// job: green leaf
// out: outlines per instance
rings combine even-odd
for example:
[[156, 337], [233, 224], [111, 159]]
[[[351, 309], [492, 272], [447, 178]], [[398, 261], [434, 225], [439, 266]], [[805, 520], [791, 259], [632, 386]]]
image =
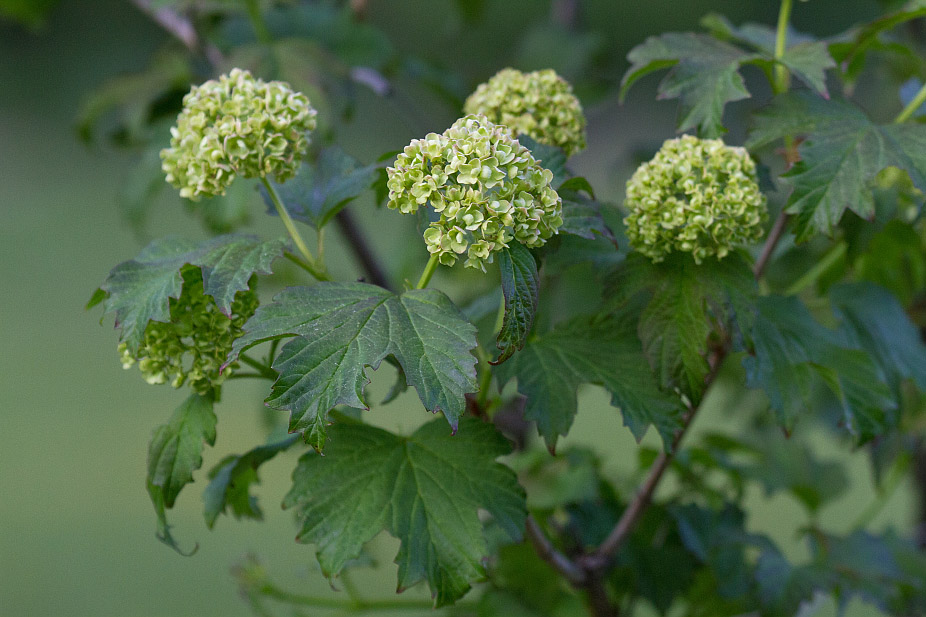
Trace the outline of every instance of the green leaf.
[[[584, 178], [576, 177], [567, 181], [558, 189], [563, 205], [563, 223], [558, 230], [563, 233], [574, 235], [587, 239], [594, 239], [600, 236], [606, 239], [616, 248], [617, 243], [613, 233], [602, 216], [602, 211], [607, 205], [580, 194], [577, 189], [570, 188], [582, 184], [575, 181], [587, 182]], [[591, 193], [591, 186], [583, 189]]]
[[722, 121], [723, 109], [727, 103], [750, 97], [739, 71], [740, 64], [761, 57], [707, 35], [690, 33], [667, 33], [659, 36], [650, 37], [643, 43], [633, 48], [627, 56], [632, 65], [623, 78], [621, 86], [621, 99], [638, 79], [652, 72], [667, 68], [672, 69], [659, 85], [659, 98], [679, 98], [681, 106], [681, 115], [677, 130], [696, 129], [703, 137], [715, 137], [725, 132]]
[[538, 304], [539, 276], [536, 260], [530, 251], [518, 242], [511, 242], [508, 248], [501, 250], [498, 259], [505, 305], [503, 324], [497, 338], [497, 346], [502, 352], [492, 364], [500, 364], [512, 356], [515, 352], [523, 348], [532, 327]]
[[12, 19], [32, 28], [38, 28], [44, 24], [48, 15], [54, 7], [58, 4], [60, 0], [0, 0], [0, 17]]
[[568, 433], [577, 411], [577, 389], [581, 383], [601, 384], [612, 395], [611, 404], [621, 409], [624, 421], [639, 442], [651, 423], [656, 427], [668, 448], [675, 432], [681, 425], [681, 410], [679, 401], [661, 392], [643, 355], [634, 332], [634, 324], [629, 320], [608, 319], [597, 322], [584, 318], [577, 318], [529, 342], [522, 351], [495, 370], [501, 384], [517, 377], [517, 390], [526, 397], [525, 418], [536, 422], [540, 434], [552, 450], [558, 438]]
[[830, 235], [847, 208], [867, 220], [875, 217], [875, 202], [872, 187], [878, 173], [889, 167], [895, 167], [907, 173], [915, 186], [922, 191], [926, 186], [926, 126], [915, 124], [876, 125], [857, 107], [847, 101], [827, 101], [805, 94], [795, 94], [777, 98], [768, 110], [757, 114], [755, 126], [747, 146], [754, 149], [784, 137], [804, 135], [805, 139], [799, 147], [800, 159], [782, 178], [794, 188], [786, 205], [786, 211], [796, 215], [796, 233], [799, 240], [807, 240], [816, 230]]
[[386, 356], [393, 355], [402, 367], [408, 384], [415, 387], [424, 406], [431, 412], [442, 411], [454, 430], [465, 409], [464, 394], [475, 391], [475, 358], [469, 351], [476, 347], [475, 329], [443, 293], [434, 289], [414, 290], [398, 295], [371, 284], [326, 282], [310, 287], [289, 288], [277, 295], [272, 304], [260, 308], [244, 326], [245, 334], [235, 342], [229, 357], [231, 362], [245, 349], [264, 341], [292, 336], [296, 337], [284, 346], [272, 365], [280, 374], [266, 402], [273, 408], [291, 411], [290, 432], [303, 431], [307, 442], [320, 449], [324, 446], [328, 411], [339, 404], [368, 409], [362, 389], [367, 382], [365, 366], [376, 369]]
[[754, 542], [754, 538], [747, 533], [744, 528], [745, 516], [741, 510], [732, 504], [724, 504], [723, 509], [714, 510], [691, 504], [687, 504], [671, 509], [672, 515], [675, 519], [682, 542], [687, 550], [703, 563], [709, 565], [716, 575], [719, 583], [719, 591], [722, 596], [734, 597], [743, 595], [749, 588], [749, 569], [746, 563], [745, 548]]
[[262, 464], [293, 445], [299, 438], [292, 437], [277, 442], [255, 448], [242, 455], [232, 455], [225, 458], [209, 472], [210, 482], [203, 494], [203, 500], [205, 505], [204, 514], [207, 526], [213, 528], [219, 515], [226, 512], [229, 508], [236, 519], [247, 518], [262, 520], [263, 514], [257, 503], [257, 499], [250, 494], [250, 485], [259, 483], [258, 469]]
[[916, 297], [926, 288], [926, 238], [922, 238], [912, 226], [899, 220], [892, 220], [871, 239], [867, 251], [858, 257], [855, 263], [855, 268], [859, 278], [879, 285], [889, 290], [905, 306], [911, 305]]
[[169, 298], [178, 298], [182, 287], [181, 268], [187, 264], [201, 266], [205, 293], [213, 297], [221, 311], [227, 314], [231, 312], [231, 304], [236, 292], [249, 289], [248, 280], [255, 273], [269, 274], [272, 261], [282, 254], [284, 245], [282, 240], [264, 241], [245, 235], [226, 235], [213, 238], [197, 245], [191, 241], [173, 237], [157, 240], [148, 245], [135, 259], [120, 264], [113, 269], [100, 288], [108, 295], [104, 305], [105, 313], [114, 313], [116, 324], [121, 330], [121, 338], [134, 353], [142, 339], [149, 320], [169, 322]]
[[402, 541], [396, 560], [399, 566], [398, 587], [400, 591], [426, 579], [438, 607], [451, 603], [467, 592], [471, 583], [484, 577], [483, 560], [489, 555], [478, 510], [487, 511], [514, 542], [521, 539], [526, 514], [525, 497], [513, 471], [494, 461], [511, 450], [510, 445], [492, 426], [471, 418], [462, 418], [462, 430], [453, 437], [440, 420], [427, 423], [408, 438], [344, 419], [331, 428], [331, 442], [324, 458], [311, 451], [302, 457], [293, 475], [294, 486], [284, 499], [284, 507], [296, 507], [301, 526], [299, 541], [316, 543], [318, 560], [326, 576], [335, 576], [347, 562], [359, 555], [363, 545], [384, 529]]
[[794, 45], [786, 50], [779, 60], [791, 73], [825, 98], [830, 98], [826, 85], [825, 74], [828, 69], [834, 68], [836, 64], [830, 55], [826, 44], [821, 42], [805, 42]]
[[212, 395], [201, 395], [194, 393], [189, 396], [175, 411], [168, 423], [160, 426], [156, 429], [149, 445], [148, 458], [148, 481], [154, 486], [162, 489], [165, 508], [173, 507], [176, 497], [184, 486], [193, 481], [192, 473], [202, 465], [203, 444], [213, 445], [216, 437], [216, 417], [213, 410], [214, 399]]
[[545, 168], [553, 172], [554, 176], [552, 184], [554, 187], [559, 186], [572, 176], [566, 167], [567, 156], [563, 150], [555, 146], [540, 143], [527, 135], [523, 134], [518, 136], [518, 141], [531, 152], [532, 156]]
[[856, 62], [859, 58], [863, 58], [866, 50], [876, 44], [881, 34], [901, 24], [911, 20], [926, 17], [926, 7], [922, 1], [914, 0], [898, 11], [884, 16], [863, 26], [854, 32], [849, 42], [840, 41], [830, 46], [830, 50], [836, 60], [843, 66], [848, 66]]
[[[297, 175], [285, 183], [279, 184], [273, 183], [281, 199], [292, 217], [317, 229], [321, 229], [344, 207], [351, 201], [373, 186], [378, 174], [379, 164], [361, 166], [358, 161], [337, 147], [331, 147], [323, 150], [314, 164], [304, 164]], [[261, 193], [267, 205], [269, 214], [276, 215], [276, 210], [265, 189], [261, 188]]]
[[679, 388], [696, 400], [700, 398], [708, 371], [708, 338], [712, 330], [711, 322], [723, 324], [733, 334], [746, 334], [751, 329], [756, 291], [754, 277], [746, 259], [736, 252], [721, 260], [710, 259], [697, 266], [689, 254], [671, 254], [664, 262], [654, 264], [643, 256], [635, 253], [628, 256], [609, 279], [608, 296], [613, 303], [621, 304], [638, 295], [648, 298], [640, 316], [638, 331], [646, 356], [657, 375], [658, 382], [663, 389]]
[[814, 386], [821, 381], [827, 385], [837, 398], [842, 409], [847, 429], [864, 442], [885, 430], [885, 411], [897, 407], [883, 376], [868, 353], [851, 347], [835, 332], [819, 325], [800, 301], [792, 297], [765, 296], [759, 299], [757, 320], [754, 329], [754, 356], [744, 359], [748, 386], [765, 390], [780, 422], [787, 430], [791, 430], [797, 418], [809, 405]]
[[201, 467], [204, 444], [214, 445], [216, 437], [216, 417], [213, 410], [214, 398], [212, 394], [202, 395], [194, 393], [189, 396], [175, 411], [168, 423], [156, 429], [149, 444], [146, 486], [157, 516], [157, 538], [181, 554], [193, 554], [198, 546], [188, 553], [182, 551], [170, 532], [166, 517], [166, 509], [173, 507], [177, 496], [183, 487], [193, 481], [192, 473]]
[[842, 284], [831, 289], [830, 297], [838, 315], [842, 317], [844, 326], [851, 334], [851, 340], [871, 354], [877, 361], [888, 378], [888, 382], [895, 391], [899, 391], [900, 382], [905, 379], [911, 379], [922, 392], [926, 392], [926, 347], [923, 343], [919, 332], [895, 297], [885, 289], [870, 283]]
[[829, 577], [825, 571], [813, 565], [793, 566], [775, 547], [768, 547], [759, 557], [755, 575], [758, 588], [760, 602], [768, 614], [777, 617], [792, 617], [797, 614], [802, 603], [811, 599], [816, 591], [828, 589]]

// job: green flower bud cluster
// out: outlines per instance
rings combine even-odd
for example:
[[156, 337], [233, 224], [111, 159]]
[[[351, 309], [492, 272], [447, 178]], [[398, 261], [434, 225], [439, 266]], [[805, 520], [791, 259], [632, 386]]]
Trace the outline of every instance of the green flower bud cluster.
[[722, 258], [738, 245], [754, 243], [760, 239], [767, 216], [766, 199], [758, 187], [755, 164], [745, 149], [726, 145], [719, 139], [700, 139], [686, 134], [678, 139], [667, 140], [652, 160], [641, 165], [627, 183], [625, 204], [630, 212], [625, 221], [628, 237], [633, 247], [656, 262], [662, 261], [670, 252], [679, 251], [691, 253], [697, 263], [710, 256]]
[[458, 255], [467, 254], [466, 266], [485, 270], [484, 264], [493, 262], [493, 253], [502, 250], [513, 239], [528, 247], [540, 247], [562, 226], [562, 201], [551, 185], [553, 174], [538, 163], [527, 149], [514, 138], [506, 127], [495, 125], [480, 115], [470, 115], [460, 119], [441, 135], [432, 133], [421, 139], [412, 141], [397, 158], [395, 166], [388, 168], [389, 207], [404, 213], [415, 213], [419, 207], [429, 205], [441, 218], [430, 225], [423, 235], [429, 252], [438, 255], [441, 265], [454, 265]]
[[224, 195], [226, 189], [236, 177], [274, 177], [279, 183], [295, 175], [309, 145], [308, 133], [316, 128], [316, 112], [305, 95], [294, 91], [285, 82], [256, 80], [248, 71], [233, 69], [229, 74], [194, 87], [183, 99], [183, 108], [172, 131], [171, 147], [161, 151], [162, 165], [167, 181], [180, 190], [180, 196], [196, 201], [205, 196]]
[[161, 384], [169, 381], [176, 388], [188, 382], [194, 391], [203, 394], [221, 383], [239, 366], [233, 363], [220, 372], [234, 340], [242, 336], [242, 326], [258, 307], [257, 294], [251, 290], [238, 292], [231, 305], [231, 317], [224, 315], [217, 306], [213, 298], [204, 293], [201, 271], [197, 266], [186, 266], [182, 269], [183, 287], [179, 298], [169, 300], [170, 323], [149, 321], [144, 334], [144, 339], [135, 355], [123, 343], [119, 345], [123, 366], [126, 370], [137, 362], [143, 376], [149, 384]]
[[571, 85], [551, 69], [526, 73], [507, 67], [478, 87], [467, 99], [464, 106], [464, 114], [483, 114], [492, 122], [509, 127], [516, 135], [525, 134], [541, 143], [559, 147], [569, 156], [584, 149], [586, 144], [585, 128], [586, 122], [580, 102], [573, 93]]

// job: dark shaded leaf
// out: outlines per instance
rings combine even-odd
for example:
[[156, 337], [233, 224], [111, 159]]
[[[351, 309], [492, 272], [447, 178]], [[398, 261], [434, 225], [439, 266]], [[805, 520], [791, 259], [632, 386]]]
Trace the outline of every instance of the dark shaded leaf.
[[801, 159], [782, 178], [794, 188], [785, 207], [788, 212], [796, 215], [796, 233], [799, 240], [807, 240], [816, 230], [830, 235], [847, 208], [867, 220], [875, 217], [875, 202], [872, 187], [877, 175], [888, 167], [895, 167], [908, 174], [914, 185], [921, 191], [926, 189], [926, 126], [915, 124], [876, 125], [857, 107], [847, 101], [825, 101], [807, 94], [781, 96], [765, 111], [757, 114], [755, 127], [750, 136], [748, 147], [753, 148], [768, 144], [786, 136], [806, 136], [799, 148]]
[[499, 253], [498, 260], [501, 276], [501, 284], [505, 303], [504, 320], [497, 338], [497, 346], [502, 352], [492, 364], [500, 364], [512, 356], [515, 352], [523, 348], [532, 327], [538, 304], [539, 276], [536, 260], [529, 250], [518, 242], [511, 242], [508, 247]]
[[279, 453], [286, 450], [299, 440], [296, 436], [255, 448], [242, 455], [232, 455], [225, 458], [209, 472], [210, 481], [203, 494], [205, 521], [210, 530], [214, 526], [219, 514], [227, 512], [230, 508], [231, 513], [236, 519], [247, 518], [259, 520], [263, 519], [263, 514], [257, 503], [257, 499], [250, 494], [250, 485], [259, 483], [258, 468], [265, 462], [273, 458]]
[[[330, 147], [323, 150], [314, 164], [303, 164], [296, 176], [285, 183], [274, 185], [281, 199], [292, 217], [317, 229], [324, 227], [344, 206], [367, 190], [373, 187], [378, 175], [380, 165], [361, 166], [357, 160], [336, 147]], [[276, 215], [276, 210], [265, 189], [261, 186], [261, 193], [268, 208], [268, 214]]]
[[673, 432], [681, 426], [681, 408], [678, 400], [663, 393], [659, 390], [643, 355], [631, 321], [611, 319], [596, 322], [583, 318], [577, 318], [529, 342], [522, 351], [495, 370], [501, 383], [517, 377], [519, 392], [527, 397], [525, 417], [536, 422], [540, 433], [550, 448], [554, 447], [559, 436], [568, 434], [577, 410], [576, 391], [581, 383], [601, 384], [612, 396], [611, 404], [621, 409], [625, 423], [639, 441], [651, 423], [655, 425], [667, 446], [671, 444]]

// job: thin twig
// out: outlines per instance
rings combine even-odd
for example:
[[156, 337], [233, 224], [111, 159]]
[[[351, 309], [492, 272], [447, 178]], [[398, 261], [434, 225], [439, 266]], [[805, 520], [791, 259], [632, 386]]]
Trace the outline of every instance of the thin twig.
[[[673, 438], [671, 449], [661, 451], [654, 462], [644, 482], [608, 536], [595, 551], [583, 557], [580, 562], [583, 569], [592, 572], [606, 569], [613, 557], [634, 528], [639, 519], [651, 503], [653, 495], [666, 470], [673, 459], [683, 438], [697, 413], [699, 407], [690, 407], [683, 417], [682, 426], [676, 432]], [[719, 349], [712, 360], [710, 372], [705, 378], [705, 387], [709, 387], [715, 379], [726, 353], [726, 349]]]
[[379, 261], [374, 253], [366, 236], [349, 210], [343, 209], [336, 215], [335, 219], [341, 231], [347, 239], [348, 244], [360, 263], [366, 275], [369, 282], [387, 289], [393, 289], [386, 274], [380, 266]]
[[776, 219], [764, 245], [760, 255], [754, 267], [754, 275], [757, 280], [763, 275], [765, 269], [785, 230], [790, 219], [790, 215], [783, 210]]
[[556, 549], [534, 518], [528, 514], [525, 530], [539, 557], [548, 563], [571, 583], [576, 586], [583, 586], [586, 582], [587, 578], [586, 574], [578, 564]]
[[180, 41], [194, 54], [202, 54], [213, 67], [221, 66], [225, 60], [219, 49], [207, 41], [203, 41], [190, 20], [167, 6], [155, 7], [151, 0], [131, 0], [135, 6], [150, 17], [164, 29]]

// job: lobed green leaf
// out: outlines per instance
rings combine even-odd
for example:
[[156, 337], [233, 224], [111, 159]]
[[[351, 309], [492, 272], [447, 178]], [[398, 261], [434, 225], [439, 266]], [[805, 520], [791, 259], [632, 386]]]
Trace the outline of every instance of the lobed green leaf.
[[538, 306], [539, 274], [536, 260], [530, 250], [516, 242], [510, 242], [509, 247], [500, 251], [498, 260], [501, 277], [501, 283], [505, 304], [503, 324], [497, 338], [497, 346], [501, 351], [501, 355], [492, 363], [499, 364], [510, 358], [516, 351], [523, 349], [534, 320]]
[[384, 529], [400, 540], [398, 586], [400, 591], [426, 579], [437, 606], [449, 605], [467, 592], [471, 583], [484, 577], [483, 560], [489, 555], [478, 510], [489, 512], [496, 523], [513, 541], [521, 540], [526, 514], [525, 495], [512, 471], [494, 460], [510, 451], [510, 445], [493, 427], [472, 418], [462, 418], [462, 431], [453, 437], [439, 420], [427, 423], [408, 438], [344, 419], [331, 428], [331, 442], [324, 458], [311, 451], [302, 457], [293, 475], [293, 487], [284, 499], [284, 507], [295, 507], [301, 524], [298, 540], [315, 543], [322, 570], [328, 577], [337, 575], [347, 562], [360, 554], [363, 545]]

